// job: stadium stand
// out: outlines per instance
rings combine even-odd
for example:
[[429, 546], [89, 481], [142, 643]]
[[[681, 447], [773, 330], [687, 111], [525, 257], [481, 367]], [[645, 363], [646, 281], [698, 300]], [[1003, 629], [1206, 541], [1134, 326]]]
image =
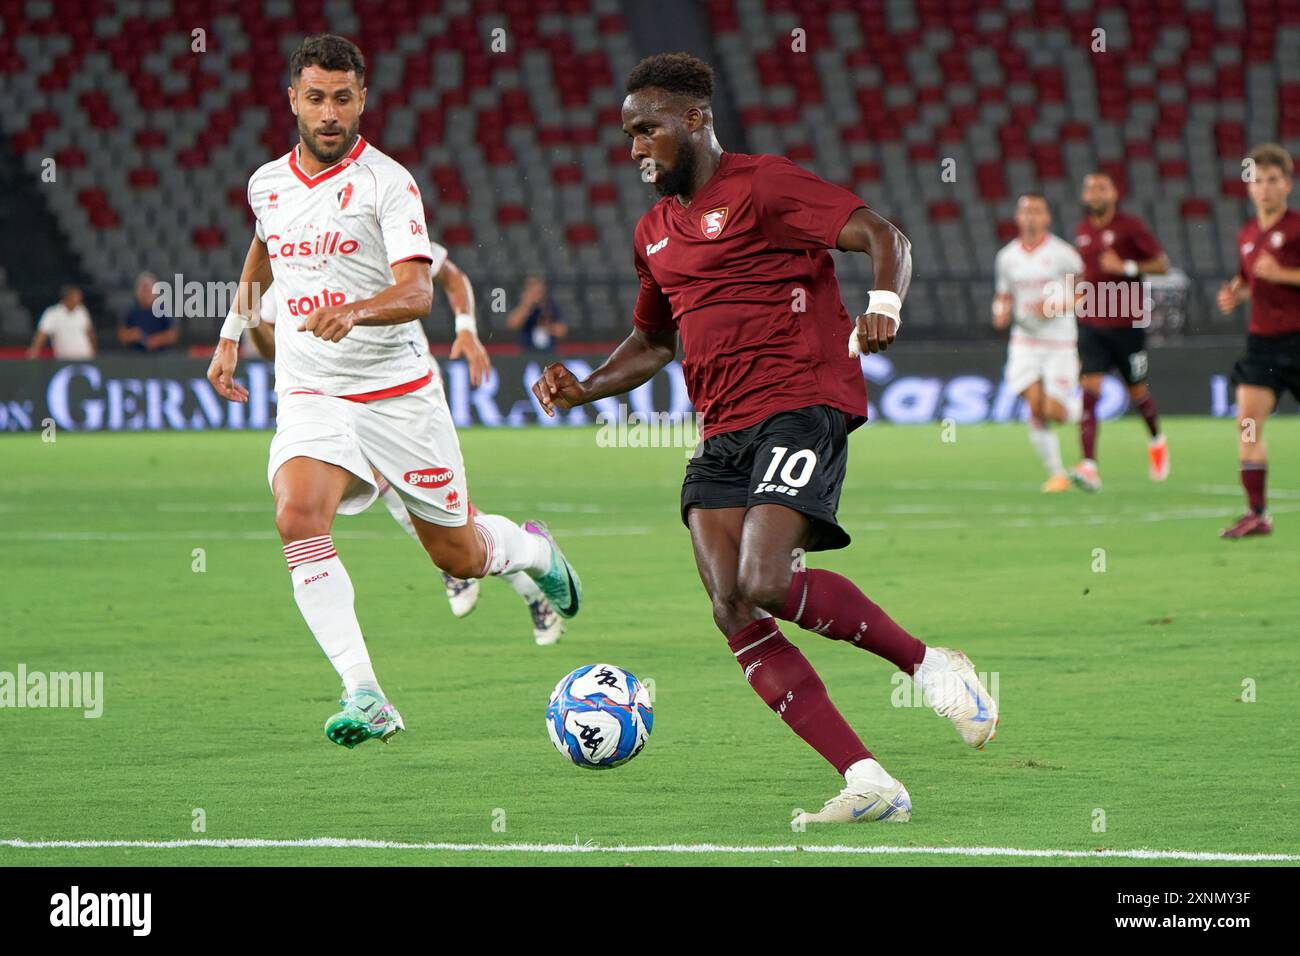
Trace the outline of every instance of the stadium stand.
[[[0, 134], [35, 182], [51, 157], [59, 178], [43, 191], [74, 255], [116, 317], [138, 271], [224, 282], [238, 275], [251, 227], [243, 190], [252, 169], [287, 150], [294, 136], [284, 106], [287, 55], [306, 32], [337, 31], [356, 40], [367, 55], [369, 96], [362, 132], [412, 170], [422, 188], [432, 231], [476, 281], [481, 297], [498, 285], [514, 297], [526, 272], [546, 273], [577, 338], [610, 341], [626, 329], [636, 285], [630, 266], [630, 229], [652, 197], [631, 169], [619, 120], [623, 77], [640, 55], [617, 0], [121, 0], [0, 0], [0, 77], [10, 108], [0, 118]], [[1234, 268], [1233, 238], [1246, 213], [1240, 162], [1248, 144], [1273, 138], [1300, 150], [1300, 0], [1161, 0], [950, 2], [943, 0], [707, 0], [718, 72], [739, 110], [751, 150], [780, 152], [851, 188], [904, 228], [914, 243], [916, 279], [907, 313], [913, 328], [935, 338], [985, 335], [993, 251], [1008, 238], [1016, 191], [1038, 187], [1053, 201], [1059, 233], [1073, 229], [1079, 180], [1089, 169], [1104, 168], [1120, 181], [1126, 207], [1148, 218], [1173, 260], [1193, 280], [1189, 331], [1228, 330], [1210, 307], [1214, 288]], [[845, 290], [870, 286], [869, 262], [841, 257]], [[219, 316], [186, 328], [191, 340], [211, 337]], [[1090, 52], [1100, 27], [1107, 51]], [[802, 29], [807, 53], [790, 48]], [[939, 175], [950, 158], [955, 179]]]

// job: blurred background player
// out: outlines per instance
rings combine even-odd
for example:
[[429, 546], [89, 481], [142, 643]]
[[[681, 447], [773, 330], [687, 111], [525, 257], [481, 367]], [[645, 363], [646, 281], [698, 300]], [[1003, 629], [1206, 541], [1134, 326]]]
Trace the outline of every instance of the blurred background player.
[[[378, 682], [356, 614], [354, 588], [329, 534], [336, 514], [359, 514], [377, 498], [376, 472], [398, 491], [422, 544], [438, 568], [465, 579], [522, 570], [532, 575], [560, 615], [570, 617], [580, 610], [581, 582], [543, 524], [531, 521], [522, 526], [499, 515], [469, 515], [465, 469], [449, 408], [429, 363], [426, 339], [415, 328], [432, 306], [432, 279], [445, 265], [447, 250], [429, 240], [421, 195], [407, 170], [359, 136], [366, 95], [364, 59], [354, 43], [334, 35], [307, 37], [290, 58], [289, 105], [296, 118], [298, 143], [289, 153], [260, 167], [249, 179], [248, 198], [256, 223], [233, 306], [209, 367], [208, 378], [220, 396], [246, 403], [249, 391], [235, 380], [239, 341], [253, 314], [252, 303], [275, 283], [292, 321], [277, 322], [275, 348], [276, 426], [266, 472], [275, 497], [275, 516], [299, 611], [346, 687], [342, 709], [324, 722], [327, 739], [349, 748], [370, 739], [385, 741], [405, 725]], [[469, 316], [455, 323], [474, 377], [488, 365]]]
[[[852, 193], [803, 170], [784, 157], [723, 152], [712, 127], [713, 72], [707, 64], [683, 52], [646, 57], [629, 73], [621, 116], [634, 161], [662, 198], [642, 216], [634, 231], [634, 261], [640, 282], [631, 335], [583, 382], [560, 363], [549, 365], [532, 389], [546, 414], [630, 391], [652, 378], [674, 358], [680, 331], [688, 395], [703, 421], [703, 443], [688, 465], [679, 504], [716, 622], [751, 688], [788, 726], [844, 776], [844, 788], [819, 811], [795, 818], [799, 824], [911, 819], [912, 799], [903, 784], [888, 774], [836, 708], [811, 663], [780, 631], [776, 618], [881, 656], [914, 679], [936, 712], [951, 719], [965, 742], [980, 749], [995, 733], [998, 711], [964, 653], [927, 646], [905, 631], [843, 575], [802, 566], [804, 552], [844, 548], [851, 540], [835, 518], [848, 458], [847, 434], [866, 420], [867, 399], [860, 361], [850, 354], [849, 341], [872, 353], [892, 343], [911, 273], [910, 243]], [[855, 327], [843, 305], [829, 249], [867, 253], [873, 261], [875, 288]], [[806, 310], [792, 309], [790, 288], [806, 289]]]
[[[535, 643], [543, 647], [555, 644], [564, 632], [563, 622], [531, 577], [521, 571], [500, 575], [524, 601], [530, 613]], [[447, 260], [433, 282], [444, 290], [456, 315], [474, 315], [472, 286], [463, 271]], [[260, 322], [250, 325], [250, 336], [259, 354], [269, 360], [274, 360], [275, 323], [281, 308], [274, 285], [259, 305]], [[480, 592], [478, 579], [461, 579], [441, 570], [445, 591], [453, 615], [459, 618], [468, 615], [476, 606]], [[418, 543], [419, 535], [399, 494], [377, 472], [375, 476], [380, 498], [395, 521]], [[480, 364], [472, 370], [472, 380], [476, 385], [488, 370]], [[452, 359], [458, 358], [464, 350], [453, 344]], [[430, 356], [430, 366], [438, 379], [437, 365]], [[469, 506], [471, 519], [478, 513], [471, 501]], [[423, 337], [423, 328], [417, 324]]]
[[1078, 419], [1076, 392], [1079, 375], [1076, 325], [1072, 302], [1076, 281], [1082, 278], [1084, 264], [1072, 245], [1049, 231], [1051, 220], [1047, 199], [1038, 193], [1021, 194], [1014, 215], [1019, 235], [998, 252], [995, 262], [995, 296], [992, 309], [995, 328], [1004, 329], [1012, 324], [1005, 377], [1007, 385], [1025, 400], [1029, 413], [1029, 434], [1035, 450], [1048, 473], [1048, 480], [1042, 487], [1043, 492], [1063, 492], [1072, 486], [1062, 461], [1058, 433], [1049, 425]]
[[1084, 177], [1081, 199], [1086, 215], [1076, 228], [1075, 244], [1084, 262], [1084, 276], [1090, 288], [1082, 306], [1076, 309], [1083, 403], [1080, 424], [1082, 460], [1070, 476], [1084, 490], [1099, 491], [1102, 484], [1096, 462], [1099, 425], [1096, 409], [1105, 373], [1115, 368], [1128, 387], [1129, 398], [1144, 419], [1149, 430], [1149, 475], [1154, 482], [1166, 480], [1169, 470], [1167, 441], [1160, 429], [1156, 404], [1147, 386], [1148, 358], [1145, 346], [1145, 329], [1149, 319], [1141, 279], [1144, 274], [1165, 274], [1169, 269], [1168, 259], [1149, 229], [1138, 217], [1117, 210], [1118, 192], [1112, 177], [1099, 171]]
[[1300, 213], [1288, 207], [1294, 169], [1292, 156], [1281, 145], [1270, 143], [1259, 146], [1250, 154], [1255, 173], [1247, 188], [1257, 214], [1238, 233], [1239, 272], [1218, 291], [1218, 307], [1227, 315], [1248, 299], [1251, 303], [1246, 352], [1235, 364], [1231, 377], [1236, 389], [1241, 480], [1250, 510], [1220, 536], [1231, 539], [1270, 534], [1273, 526], [1266, 509], [1267, 450], [1262, 435], [1264, 423], [1287, 388], [1300, 399]]
[[1030, 411], [1030, 440], [1049, 474], [1043, 492], [1064, 492], [1070, 488], [1070, 478], [1061, 459], [1061, 438], [1049, 424], [1079, 419], [1078, 402], [1073, 396], [1079, 380], [1078, 334], [1075, 328], [1073, 299], [1076, 280], [1083, 277], [1083, 261], [1070, 243], [1048, 231], [1053, 219], [1045, 195], [1025, 192], [1015, 205], [1015, 225], [1020, 235], [999, 250], [993, 270], [997, 284], [993, 305], [993, 324], [1000, 330], [1011, 324], [1011, 340], [1006, 350], [1006, 385], [1023, 399]]

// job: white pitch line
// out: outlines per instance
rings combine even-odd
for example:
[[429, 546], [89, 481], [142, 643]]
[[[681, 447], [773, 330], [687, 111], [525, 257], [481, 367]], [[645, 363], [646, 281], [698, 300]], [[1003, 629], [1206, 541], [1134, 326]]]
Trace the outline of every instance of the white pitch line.
[[[186, 542], [221, 540], [280, 540], [279, 534], [273, 530], [235, 532], [218, 530], [139, 532], [104, 532], [88, 531], [34, 531], [0, 532], [0, 541], [20, 541], [68, 542], [87, 541], [135, 542], [177, 540]], [[652, 533], [649, 527], [622, 527], [618, 528], [576, 528], [554, 532], [559, 537], [590, 537], [646, 535]], [[337, 540], [407, 540], [407, 536], [397, 532], [344, 531], [334, 530], [331, 535]]]
[[816, 854], [901, 856], [912, 855], [1078, 859], [1172, 860], [1200, 862], [1300, 862], [1298, 854], [1242, 853], [1172, 850], [1072, 850], [993, 847], [925, 847], [814, 845], [741, 846], [709, 844], [684, 844], [605, 846], [590, 844], [536, 844], [518, 843], [498, 844], [437, 842], [415, 843], [362, 839], [324, 838], [289, 840], [241, 838], [157, 841], [139, 840], [0, 840], [0, 846], [21, 849], [94, 849], [99, 848], [178, 849], [201, 847], [223, 849], [299, 848], [326, 849], [377, 849], [411, 851], [441, 851], [459, 853], [508, 853], [587, 854], [591, 853], [750, 854], [803, 852]]

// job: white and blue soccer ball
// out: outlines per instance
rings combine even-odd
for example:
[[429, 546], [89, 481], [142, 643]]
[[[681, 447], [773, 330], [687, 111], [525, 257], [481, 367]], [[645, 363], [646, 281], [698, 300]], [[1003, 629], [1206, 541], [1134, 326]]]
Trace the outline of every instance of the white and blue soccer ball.
[[558, 751], [580, 767], [602, 769], [617, 766], [630, 760], [642, 751], [652, 730], [653, 712], [649, 694], [645, 686], [626, 670], [609, 664], [598, 663], [579, 667], [563, 678], [551, 694], [546, 714], [546, 725], [551, 741]]

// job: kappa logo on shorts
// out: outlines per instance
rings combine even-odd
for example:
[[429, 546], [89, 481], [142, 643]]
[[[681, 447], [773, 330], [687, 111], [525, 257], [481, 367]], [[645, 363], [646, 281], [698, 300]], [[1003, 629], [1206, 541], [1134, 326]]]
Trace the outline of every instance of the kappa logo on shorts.
[[404, 474], [403, 481], [410, 485], [427, 488], [436, 488], [443, 487], [451, 483], [454, 478], [454, 471], [447, 467], [434, 467], [409, 471]]

